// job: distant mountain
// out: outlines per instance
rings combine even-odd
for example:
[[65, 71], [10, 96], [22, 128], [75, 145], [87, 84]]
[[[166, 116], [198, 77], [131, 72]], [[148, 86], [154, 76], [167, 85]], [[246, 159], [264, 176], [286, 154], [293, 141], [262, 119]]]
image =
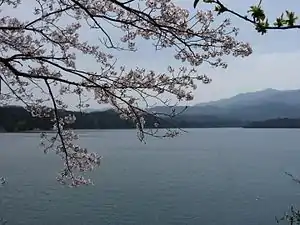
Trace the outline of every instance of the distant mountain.
[[242, 93], [230, 98], [218, 100], [219, 101], [214, 101], [206, 103], [201, 103], [194, 106], [208, 106], [206, 105], [212, 106], [223, 107], [246, 106], [253, 105], [270, 104], [268, 103], [277, 104], [295, 105], [300, 103], [300, 90], [293, 90], [281, 91], [274, 89], [269, 88], [271, 89], [266, 89], [261, 91], [245, 93]]
[[[300, 90], [295, 90], [281, 91], [273, 89], [266, 89], [266, 90], [248, 93], [239, 94], [233, 97], [205, 103], [201, 103], [187, 108], [182, 115], [195, 117], [212, 116], [222, 119], [249, 121], [259, 121], [277, 118], [300, 118]], [[171, 109], [167, 107], [156, 107], [150, 110], [167, 113], [171, 111]], [[176, 113], [182, 111], [184, 107], [175, 107], [174, 109]]]
[[[279, 127], [281, 128], [286, 127], [300, 128], [300, 90], [282, 91], [271, 89], [267, 90], [249, 93], [240, 94], [230, 98], [212, 102], [198, 104], [187, 108], [182, 106], [174, 107], [176, 113], [183, 112], [174, 118], [163, 117], [165, 118], [155, 118], [150, 115], [144, 115], [146, 122], [145, 127], [149, 128], [154, 126], [158, 121], [160, 128], [169, 128], [173, 127], [188, 128], [228, 127], [267, 127], [274, 128]], [[33, 118], [30, 113], [23, 108], [18, 106], [9, 106], [5, 107], [0, 107], [0, 132], [6, 131], [11, 132], [34, 130], [47, 130], [51, 129], [53, 125], [50, 118]], [[130, 121], [122, 120], [116, 112], [112, 110], [92, 110], [90, 112], [80, 113], [82, 112], [58, 111], [62, 116], [72, 112], [76, 117], [76, 122], [69, 128], [80, 129], [127, 129], [134, 128], [135, 124]], [[147, 110], [169, 114], [172, 112], [172, 108], [162, 106], [158, 106]]]
[[[0, 107], [0, 132], [17, 132], [37, 130], [52, 130], [53, 124], [50, 117], [40, 118], [34, 117], [22, 107], [18, 106], [8, 106], [4, 107]], [[75, 123], [69, 126], [69, 128], [78, 129], [131, 129], [135, 128], [135, 124], [129, 120], [123, 120], [114, 110], [105, 110], [107, 111], [98, 112], [84, 113], [72, 111], [59, 111], [60, 117], [71, 113], [75, 115], [76, 119]], [[179, 116], [175, 118], [155, 118], [150, 115], [145, 115], [145, 122], [146, 120], [145, 128], [154, 128], [154, 124], [158, 123], [160, 128], [196, 128], [219, 127], [240, 127], [243, 125], [240, 121], [219, 119], [211, 116], [201, 117], [191, 117]]]

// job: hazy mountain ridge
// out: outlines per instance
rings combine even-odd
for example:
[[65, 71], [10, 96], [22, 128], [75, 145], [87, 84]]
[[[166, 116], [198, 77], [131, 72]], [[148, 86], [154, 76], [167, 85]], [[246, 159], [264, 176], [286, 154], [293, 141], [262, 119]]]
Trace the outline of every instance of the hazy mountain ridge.
[[[284, 91], [280, 91], [272, 89], [268, 89], [263, 91], [240, 94], [231, 98], [205, 103], [198, 104], [187, 108], [183, 106], [174, 107], [176, 113], [184, 112], [171, 119], [166, 117], [155, 119], [153, 116], [145, 115], [146, 123], [146, 127], [151, 128], [157, 120], [162, 128], [170, 127], [193, 128], [226, 127], [255, 127], [259, 128], [266, 127], [275, 128], [277, 127], [282, 128], [287, 127], [300, 128], [300, 90]], [[52, 124], [49, 118], [33, 118], [24, 108], [17, 106], [10, 106], [8, 107], [0, 107], [0, 131], [9, 131], [13, 132], [39, 129], [48, 130], [52, 128]], [[131, 121], [122, 120], [117, 113], [112, 110], [104, 110], [100, 111], [92, 109], [84, 113], [76, 112], [61, 112], [62, 115], [66, 113], [74, 113], [77, 119], [71, 128], [78, 129], [128, 129], [136, 127]], [[147, 110], [171, 114], [172, 108], [162, 106], [158, 106]]]
[[261, 91], [244, 93], [239, 94], [230, 98], [225, 99], [221, 99], [217, 101], [196, 104], [195, 106], [203, 106], [208, 105], [213, 106], [211, 105], [222, 107], [229, 107], [237, 105], [241, 106], [246, 104], [249, 105], [256, 105], [264, 103], [284, 103], [290, 105], [300, 104], [300, 90], [291, 90], [281, 91], [274, 89], [269, 88]]
[[[186, 116], [201, 116], [208, 115], [226, 119], [233, 119], [247, 121], [272, 119], [277, 118], [300, 118], [300, 90], [293, 90], [281, 91], [273, 89], [265, 89], [267, 90], [239, 94], [230, 98], [205, 103], [201, 103], [188, 107], [183, 114]], [[156, 107], [150, 110], [167, 113], [171, 111], [171, 109], [167, 107]], [[175, 112], [180, 112], [185, 107], [175, 107]]]
[[[0, 132], [18, 132], [34, 130], [51, 130], [53, 126], [50, 118], [40, 118], [34, 117], [22, 107], [19, 106], [15, 107], [7, 106], [9, 107], [0, 107]], [[62, 116], [72, 113], [71, 114], [76, 115], [76, 122], [67, 128], [78, 129], [134, 129], [135, 125], [132, 121], [121, 119], [117, 113], [112, 110], [107, 110], [107, 111], [84, 113], [73, 111], [61, 111], [58, 113]], [[150, 115], [145, 115], [145, 122], [146, 120], [145, 128], [154, 128], [154, 123], [159, 123], [159, 128], [197, 128], [220, 127], [241, 127], [243, 124], [235, 120], [225, 120], [210, 116], [198, 117], [192, 117], [180, 116], [173, 118], [155, 118]]]

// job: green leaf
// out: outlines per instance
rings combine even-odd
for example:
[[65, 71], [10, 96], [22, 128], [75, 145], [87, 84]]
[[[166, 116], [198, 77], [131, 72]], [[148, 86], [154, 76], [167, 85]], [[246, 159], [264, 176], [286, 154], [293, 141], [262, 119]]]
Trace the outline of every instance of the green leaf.
[[283, 12], [280, 17], [276, 18], [276, 20], [274, 24], [274, 26], [281, 27], [285, 24], [285, 20], [283, 18]]
[[248, 13], [250, 12], [252, 17], [253, 17], [254, 20], [261, 21], [265, 20], [266, 17], [263, 9], [259, 6], [252, 6], [251, 6], [249, 11], [248, 9]]
[[255, 30], [256, 28], [257, 32], [261, 33], [262, 35], [266, 33], [267, 32], [266, 25], [269, 23], [267, 22], [265, 23], [259, 23], [257, 24]]
[[264, 25], [266, 28], [269, 27], [269, 22], [267, 18]]
[[286, 22], [288, 25], [289, 26], [294, 26], [296, 22], [297, 18], [298, 19], [297, 15], [296, 17], [294, 12], [286, 11], [287, 18]]
[[216, 7], [215, 5], [215, 10], [218, 14], [219, 15], [227, 10], [226, 9], [226, 8], [219, 5], [217, 5]]

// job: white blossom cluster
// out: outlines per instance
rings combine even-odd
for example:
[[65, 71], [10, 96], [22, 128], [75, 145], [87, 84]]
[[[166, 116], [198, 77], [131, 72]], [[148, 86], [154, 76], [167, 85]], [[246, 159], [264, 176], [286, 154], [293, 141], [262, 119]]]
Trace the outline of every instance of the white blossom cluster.
[[[92, 94], [95, 101], [101, 104], [109, 104], [120, 114], [121, 118], [135, 121], [138, 132], [138, 138], [143, 141], [145, 133], [145, 116], [149, 113], [141, 105], [147, 106], [150, 99], [167, 105], [166, 96], [175, 96], [180, 101], [192, 101], [193, 93], [200, 81], [205, 84], [211, 81], [206, 75], [199, 75], [196, 69], [204, 63], [214, 67], [227, 68], [224, 56], [244, 57], [250, 55], [252, 51], [249, 44], [241, 42], [236, 39], [237, 29], [232, 27], [228, 19], [216, 25], [213, 13], [209, 11], [199, 11], [194, 15], [190, 15], [189, 11], [180, 7], [170, 0], [133, 0], [127, 1], [111, 0], [1, 0], [0, 5], [0, 80], [3, 87], [0, 96], [1, 105], [8, 104], [14, 101], [20, 101], [34, 117], [51, 118], [56, 135], [49, 137], [47, 133], [42, 133], [42, 143], [46, 152], [52, 150], [64, 160], [64, 167], [58, 177], [58, 181], [74, 186], [91, 183], [89, 179], [84, 178], [82, 174], [93, 169], [100, 164], [100, 157], [75, 144], [78, 137], [69, 127], [76, 119], [72, 115], [62, 116], [62, 111], [66, 111], [69, 105], [65, 97], [71, 94], [78, 97], [77, 107], [81, 109], [90, 106], [83, 100]], [[183, 66], [177, 69], [171, 65], [166, 65], [167, 73], [141, 68], [116, 67], [115, 62], [114, 51], [136, 51], [138, 47], [137, 42], [140, 38], [152, 43], [156, 50], [171, 49], [174, 53], [174, 57]], [[77, 58], [80, 54], [93, 58], [98, 65], [98, 70], [88, 70], [80, 68]], [[6, 16], [4, 8], [28, 10], [28, 5], [32, 6], [30, 20], [22, 20], [13, 14]], [[83, 28], [87, 28], [92, 33], [86, 33], [86, 29], [84, 35], [95, 35], [95, 30], [100, 42], [96, 44], [85, 40], [81, 32]], [[112, 39], [103, 23], [118, 30], [121, 35], [117, 41]], [[179, 131], [169, 131], [162, 136], [169, 137], [175, 136]], [[147, 133], [151, 135], [156, 135], [152, 132]], [[160, 126], [155, 122], [155, 127]]]

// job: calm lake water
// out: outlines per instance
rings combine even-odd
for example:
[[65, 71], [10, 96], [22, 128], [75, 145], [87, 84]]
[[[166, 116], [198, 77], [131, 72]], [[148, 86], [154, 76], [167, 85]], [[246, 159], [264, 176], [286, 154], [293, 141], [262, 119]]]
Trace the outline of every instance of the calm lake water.
[[7, 184], [0, 188], [0, 216], [6, 219], [9, 225], [61, 225], [198, 225], [276, 225], [275, 216], [281, 216], [288, 210], [290, 205], [300, 206], [300, 184], [296, 184], [283, 172], [288, 172], [300, 177], [300, 130], [210, 129], [190, 129], [186, 134], [170, 140], [148, 139], [146, 145], [137, 141], [134, 130], [106, 131], [80, 131], [81, 143], [92, 151], [97, 151], [104, 157], [100, 168], [93, 172], [95, 186], [84, 187], [72, 189], [60, 186], [55, 180], [56, 173], [59, 169], [60, 162], [54, 154], [44, 155], [38, 146], [39, 138], [38, 134], [0, 134], [0, 176], [6, 176]]

